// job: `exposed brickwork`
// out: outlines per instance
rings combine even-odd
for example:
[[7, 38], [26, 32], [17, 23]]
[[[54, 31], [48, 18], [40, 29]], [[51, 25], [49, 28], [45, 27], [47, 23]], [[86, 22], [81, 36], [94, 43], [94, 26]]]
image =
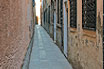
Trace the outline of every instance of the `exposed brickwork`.
[[[0, 0], [0, 69], [21, 69], [21, 66], [23, 62], [23, 59], [25, 55], [27, 48], [28, 45], [30, 40], [31, 35], [33, 30], [31, 29], [33, 29], [32, 14], [32, 0]], [[32, 27], [30, 28], [31, 30], [30, 32], [29, 27]], [[26, 12], [31, 11], [28, 13]], [[27, 9], [30, 8], [30, 10]]]

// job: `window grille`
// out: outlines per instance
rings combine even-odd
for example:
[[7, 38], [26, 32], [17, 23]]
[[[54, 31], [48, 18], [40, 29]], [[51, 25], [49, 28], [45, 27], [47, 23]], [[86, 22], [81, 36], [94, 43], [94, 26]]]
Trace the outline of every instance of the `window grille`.
[[63, 24], [63, 0], [60, 0], [60, 23]]
[[77, 26], [77, 0], [70, 0], [70, 27], [76, 28]]
[[51, 16], [53, 16], [51, 18], [53, 24], [54, 22], [54, 2], [55, 1], [51, 0], [51, 14], [52, 12]]
[[47, 23], [47, 9], [45, 9], [45, 23]]
[[45, 10], [44, 12], [44, 24], [45, 22]]
[[35, 2], [36, 1], [32, 0], [33, 6], [34, 8], [35, 4]]
[[103, 54], [104, 52], [104, 0], [103, 2]]
[[57, 0], [57, 23], [59, 23], [59, 0]]
[[47, 11], [47, 7], [46, 10], [46, 24], [48, 21]]
[[[104, 0], [103, 2], [103, 54], [104, 52]], [[104, 58], [103, 59], [103, 66], [104, 64]], [[104, 55], [102, 56], [104, 57]]]
[[48, 23], [50, 23], [50, 7], [49, 5], [48, 12]]
[[82, 0], [82, 25], [84, 29], [95, 30], [96, 30], [96, 0]]

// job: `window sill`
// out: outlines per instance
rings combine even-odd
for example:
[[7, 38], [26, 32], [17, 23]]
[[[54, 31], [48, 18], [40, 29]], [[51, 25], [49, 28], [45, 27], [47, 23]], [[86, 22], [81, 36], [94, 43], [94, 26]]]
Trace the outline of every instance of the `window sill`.
[[[96, 31], [90, 30], [85, 30], [84, 28], [83, 32], [83, 36], [91, 37], [92, 38], [96, 38]], [[77, 28], [71, 28], [73, 27], [69, 28], [71, 33], [77, 33]]]
[[85, 30], [84, 28], [83, 32], [83, 36], [88, 36], [89, 37], [96, 38], [96, 31], [90, 30]]
[[77, 28], [72, 28], [71, 26], [70, 31], [70, 32], [75, 33], [77, 32]]
[[53, 26], [55, 24], [51, 23], [49, 24]]
[[60, 28], [62, 27], [61, 24], [57, 24], [57, 27]]

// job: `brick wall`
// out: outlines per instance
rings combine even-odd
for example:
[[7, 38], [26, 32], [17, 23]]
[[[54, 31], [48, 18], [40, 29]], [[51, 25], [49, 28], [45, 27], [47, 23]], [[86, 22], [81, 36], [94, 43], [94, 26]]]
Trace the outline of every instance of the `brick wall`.
[[30, 38], [33, 31], [33, 26], [32, 11], [32, 0], [0, 0], [0, 69], [21, 69], [21, 64], [22, 66], [24, 55], [25, 57], [26, 50], [29, 44]]

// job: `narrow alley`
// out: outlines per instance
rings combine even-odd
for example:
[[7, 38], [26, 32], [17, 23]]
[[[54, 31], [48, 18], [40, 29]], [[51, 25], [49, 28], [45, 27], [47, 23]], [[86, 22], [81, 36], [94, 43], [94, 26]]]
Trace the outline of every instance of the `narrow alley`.
[[71, 65], [69, 63], [66, 59], [64, 55], [62, 54], [60, 50], [56, 44], [55, 45], [52, 39], [51, 39], [47, 33], [42, 27], [37, 25], [35, 28], [34, 41], [32, 51], [30, 60], [29, 69], [72, 69]]
[[103, 69], [104, 57], [104, 6], [104, 0], [0, 0], [0, 69]]

